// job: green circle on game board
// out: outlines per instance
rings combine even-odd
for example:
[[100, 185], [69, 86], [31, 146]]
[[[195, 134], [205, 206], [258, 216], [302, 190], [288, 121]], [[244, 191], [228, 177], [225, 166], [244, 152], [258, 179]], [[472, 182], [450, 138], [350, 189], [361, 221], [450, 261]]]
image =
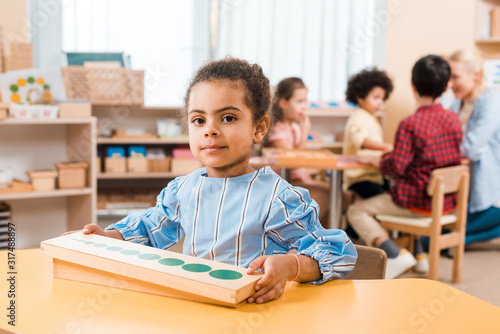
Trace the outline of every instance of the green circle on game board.
[[192, 272], [206, 272], [211, 270], [212, 269], [210, 266], [201, 264], [187, 264], [183, 266], [182, 265], [182, 269]]
[[161, 258], [161, 256], [156, 254], [141, 254], [137, 257], [144, 260], [156, 260], [160, 258]]
[[122, 250], [120, 253], [124, 255], [135, 255], [140, 254], [140, 251], [134, 250]]
[[86, 241], [83, 243], [88, 244], [93, 244], [96, 242], [90, 241]]
[[107, 245], [105, 244], [95, 244], [92, 246], [100, 248], [107, 247]]
[[106, 250], [113, 251], [120, 251], [123, 249], [120, 247], [114, 246], [110, 246], [106, 248]]
[[240, 273], [235, 271], [229, 270], [214, 270], [209, 273], [210, 277], [211, 276], [218, 279], [229, 280], [239, 279], [243, 277], [244, 276]]
[[179, 259], [171, 258], [163, 258], [158, 261], [161, 264], [168, 266], [179, 266], [184, 264], [185, 262]]

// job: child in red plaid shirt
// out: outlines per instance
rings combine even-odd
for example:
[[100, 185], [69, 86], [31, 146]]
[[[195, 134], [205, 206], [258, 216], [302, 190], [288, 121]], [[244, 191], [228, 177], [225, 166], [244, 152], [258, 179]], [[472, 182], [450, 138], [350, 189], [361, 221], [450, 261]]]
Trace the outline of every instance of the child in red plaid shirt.
[[[378, 165], [382, 173], [392, 181], [389, 192], [368, 199], [355, 202], [347, 211], [347, 216], [350, 223], [367, 245], [378, 247], [384, 250], [388, 256], [386, 278], [394, 278], [416, 265], [417, 261], [407, 250], [398, 248], [373, 216], [379, 214], [405, 215], [411, 217], [415, 217], [431, 213], [431, 199], [425, 192], [433, 169], [460, 164], [460, 146], [462, 138], [461, 122], [456, 113], [443, 109], [438, 99], [446, 89], [450, 76], [450, 67], [445, 60], [438, 56], [430, 55], [419, 59], [412, 69], [412, 87], [418, 107], [416, 113], [402, 120], [397, 130], [393, 152], [383, 155], [380, 160], [372, 163]], [[445, 197], [444, 212], [453, 210], [456, 200], [454, 195]], [[419, 265], [419, 271], [428, 271], [428, 262], [423, 259]]]

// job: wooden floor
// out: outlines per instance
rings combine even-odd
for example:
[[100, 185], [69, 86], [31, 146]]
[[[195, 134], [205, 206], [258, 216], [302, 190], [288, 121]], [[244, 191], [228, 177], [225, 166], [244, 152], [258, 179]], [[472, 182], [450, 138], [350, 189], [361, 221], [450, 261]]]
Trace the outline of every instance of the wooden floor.
[[[466, 248], [464, 258], [462, 279], [460, 284], [451, 284], [452, 260], [444, 256], [440, 257], [439, 280], [442, 282], [495, 305], [500, 307], [500, 238], [486, 243], [478, 243]], [[412, 273], [406, 273], [401, 278], [412, 277], [422, 277], [424, 276]]]

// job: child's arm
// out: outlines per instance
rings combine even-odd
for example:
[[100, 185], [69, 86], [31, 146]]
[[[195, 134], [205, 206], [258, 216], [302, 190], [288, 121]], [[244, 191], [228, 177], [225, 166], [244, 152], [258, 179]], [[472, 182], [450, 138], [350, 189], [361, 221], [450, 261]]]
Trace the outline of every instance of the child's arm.
[[325, 230], [318, 221], [319, 208], [316, 202], [310, 198], [308, 191], [302, 188], [289, 186], [280, 192], [267, 214], [268, 218], [264, 225], [264, 233], [276, 245], [272, 248], [287, 250], [296, 249], [301, 271], [296, 279], [298, 264], [293, 254], [284, 255], [262, 256], [253, 261], [249, 268], [249, 272], [253, 272], [258, 268], [263, 268], [266, 274], [256, 283], [256, 294], [249, 298], [253, 301], [262, 302], [277, 298], [282, 294], [285, 283], [288, 279], [315, 284], [320, 284], [330, 280], [344, 278], [354, 267], [357, 255], [355, 247], [344, 232], [340, 230]]
[[300, 142], [297, 148], [300, 149], [304, 149], [306, 145], [307, 140], [311, 127], [310, 117], [304, 115], [300, 118], [299, 125], [301, 129], [301, 135]]
[[163, 191], [158, 195], [156, 206], [150, 208], [143, 212], [132, 211], [123, 219], [116, 223], [109, 226], [105, 229], [105, 233], [110, 234], [111, 237], [117, 237], [121, 236], [124, 240], [158, 248], [167, 249], [177, 243], [183, 236], [184, 232], [180, 224], [180, 207], [177, 196], [178, 188], [184, 177], [173, 179]]
[[377, 150], [382, 151], [382, 155], [383, 154], [393, 151], [393, 145], [386, 143], [382, 143], [372, 140], [366, 137], [361, 145], [361, 148], [364, 149]]
[[415, 145], [414, 136], [412, 132], [412, 125], [405, 120], [400, 123], [396, 134], [394, 150], [388, 154], [382, 156], [379, 167], [382, 174], [389, 175], [395, 177], [408, 177], [411, 173], [413, 167], [412, 165], [414, 158], [414, 153], [419, 149]]
[[290, 142], [286, 140], [276, 140], [272, 142], [270, 146], [275, 148], [286, 149], [293, 149], [293, 143]]
[[294, 280], [300, 282], [316, 281], [320, 279], [322, 275], [320, 271], [318, 262], [308, 256], [287, 254], [288, 255], [261, 256], [252, 261], [248, 269], [247, 274], [252, 274], [258, 269], [264, 270], [265, 274], [255, 285], [256, 293], [249, 298], [247, 302], [263, 303], [280, 297], [283, 293], [286, 282]]

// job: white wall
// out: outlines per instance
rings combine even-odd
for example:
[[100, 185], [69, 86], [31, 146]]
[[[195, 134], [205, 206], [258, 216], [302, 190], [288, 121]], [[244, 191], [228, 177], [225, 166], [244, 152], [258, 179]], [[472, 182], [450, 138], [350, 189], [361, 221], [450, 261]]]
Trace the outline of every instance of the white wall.
[[448, 55], [461, 48], [474, 48], [476, 0], [388, 0], [388, 7], [394, 12], [387, 27], [387, 38], [386, 69], [394, 81], [395, 89], [388, 101], [386, 109], [385, 140], [390, 142], [394, 141], [394, 135], [400, 120], [407, 116], [415, 111], [415, 104], [410, 84], [411, 80], [411, 70], [415, 62], [421, 57], [429, 54]]

